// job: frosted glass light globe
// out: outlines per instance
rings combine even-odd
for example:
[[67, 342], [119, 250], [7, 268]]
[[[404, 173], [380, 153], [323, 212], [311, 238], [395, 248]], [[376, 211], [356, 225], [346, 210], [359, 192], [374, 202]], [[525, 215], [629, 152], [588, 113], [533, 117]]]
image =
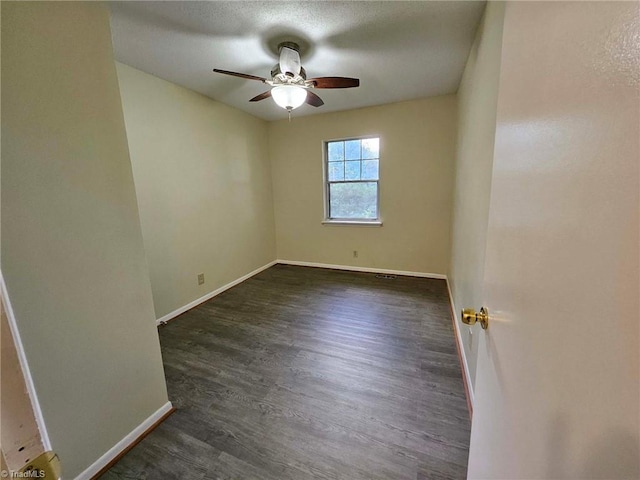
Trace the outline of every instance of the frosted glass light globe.
[[294, 85], [281, 85], [272, 87], [271, 94], [276, 104], [285, 109], [292, 110], [301, 106], [306, 101], [307, 93], [304, 88]]

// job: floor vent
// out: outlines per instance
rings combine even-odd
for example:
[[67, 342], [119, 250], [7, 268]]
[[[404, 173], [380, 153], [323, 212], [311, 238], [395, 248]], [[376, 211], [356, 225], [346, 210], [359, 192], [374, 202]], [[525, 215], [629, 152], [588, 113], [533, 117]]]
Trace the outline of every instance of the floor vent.
[[376, 278], [385, 279], [395, 279], [396, 277], [396, 275], [388, 274], [378, 274], [377, 273]]

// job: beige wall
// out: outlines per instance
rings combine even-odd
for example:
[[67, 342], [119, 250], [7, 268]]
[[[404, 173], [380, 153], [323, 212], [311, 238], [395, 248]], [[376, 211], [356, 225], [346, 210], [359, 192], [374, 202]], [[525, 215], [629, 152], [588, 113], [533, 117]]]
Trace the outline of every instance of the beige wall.
[[[270, 157], [273, 171], [278, 259], [443, 274], [448, 269], [451, 196], [456, 128], [456, 96], [442, 96], [369, 108], [297, 118], [269, 123]], [[380, 212], [384, 223], [382, 227], [323, 225], [323, 141], [365, 135], [380, 135]], [[358, 258], [353, 258], [353, 250], [359, 251]]]
[[62, 461], [65, 477], [72, 479], [166, 402], [167, 398], [149, 280], [142, 239], [111, 42], [108, 10], [100, 3], [50, 2], [2, 2], [2, 270], [51, 442]]
[[[196, 93], [122, 64], [117, 64], [125, 118], [153, 292], [156, 314], [159, 318], [248, 273], [275, 260], [275, 235], [266, 122]], [[205, 273], [205, 285], [198, 285], [197, 277], [199, 273]]]
[[457, 322], [469, 371], [470, 380], [474, 386], [480, 324], [470, 327], [461, 323], [459, 310], [466, 307], [478, 309], [482, 306], [484, 265], [496, 123], [497, 100], [500, 69], [504, 10], [504, 2], [489, 2], [487, 6], [468, 59], [458, 93], [458, 128], [453, 209], [451, 258], [449, 280], [456, 311]]

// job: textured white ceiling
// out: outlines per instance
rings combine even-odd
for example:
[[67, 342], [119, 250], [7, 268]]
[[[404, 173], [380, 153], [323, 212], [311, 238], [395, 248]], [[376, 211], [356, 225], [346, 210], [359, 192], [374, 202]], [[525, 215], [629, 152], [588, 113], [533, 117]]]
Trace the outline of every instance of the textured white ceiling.
[[456, 92], [485, 2], [465, 1], [385, 1], [381, 2], [299, 1], [275, 2], [221, 1], [203, 2], [128, 1], [109, 3], [112, 13], [111, 24], [116, 60], [196, 91], [216, 100], [269, 120], [286, 118], [286, 112], [269, 99], [256, 103], [248, 103], [250, 98], [268, 89], [263, 83], [213, 73], [212, 69], [217, 68], [266, 77], [277, 60], [275, 49], [279, 40], [300, 39], [302, 46], [302, 64], [309, 78], [323, 76], [343, 76], [361, 78], [361, 87], [353, 89], [316, 90], [326, 103], [320, 109], [305, 105], [294, 111], [295, 116], [357, 108]]

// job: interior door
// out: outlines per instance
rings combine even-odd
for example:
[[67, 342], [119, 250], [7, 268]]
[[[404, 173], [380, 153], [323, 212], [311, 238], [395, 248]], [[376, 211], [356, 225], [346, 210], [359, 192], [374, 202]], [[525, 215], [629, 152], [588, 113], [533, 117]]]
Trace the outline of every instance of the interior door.
[[638, 3], [592, 2], [511, 2], [506, 6], [485, 272], [485, 305], [490, 313], [489, 329], [483, 332], [479, 352], [469, 466], [469, 479], [639, 478], [639, 275], [639, 192], [640, 76]]
[[8, 464], [0, 469], [0, 478], [3, 470], [12, 470], [17, 471], [44, 452], [44, 447], [32, 407], [13, 337], [5, 310], [3, 298], [0, 294], [0, 440], [2, 447], [2, 461]]

